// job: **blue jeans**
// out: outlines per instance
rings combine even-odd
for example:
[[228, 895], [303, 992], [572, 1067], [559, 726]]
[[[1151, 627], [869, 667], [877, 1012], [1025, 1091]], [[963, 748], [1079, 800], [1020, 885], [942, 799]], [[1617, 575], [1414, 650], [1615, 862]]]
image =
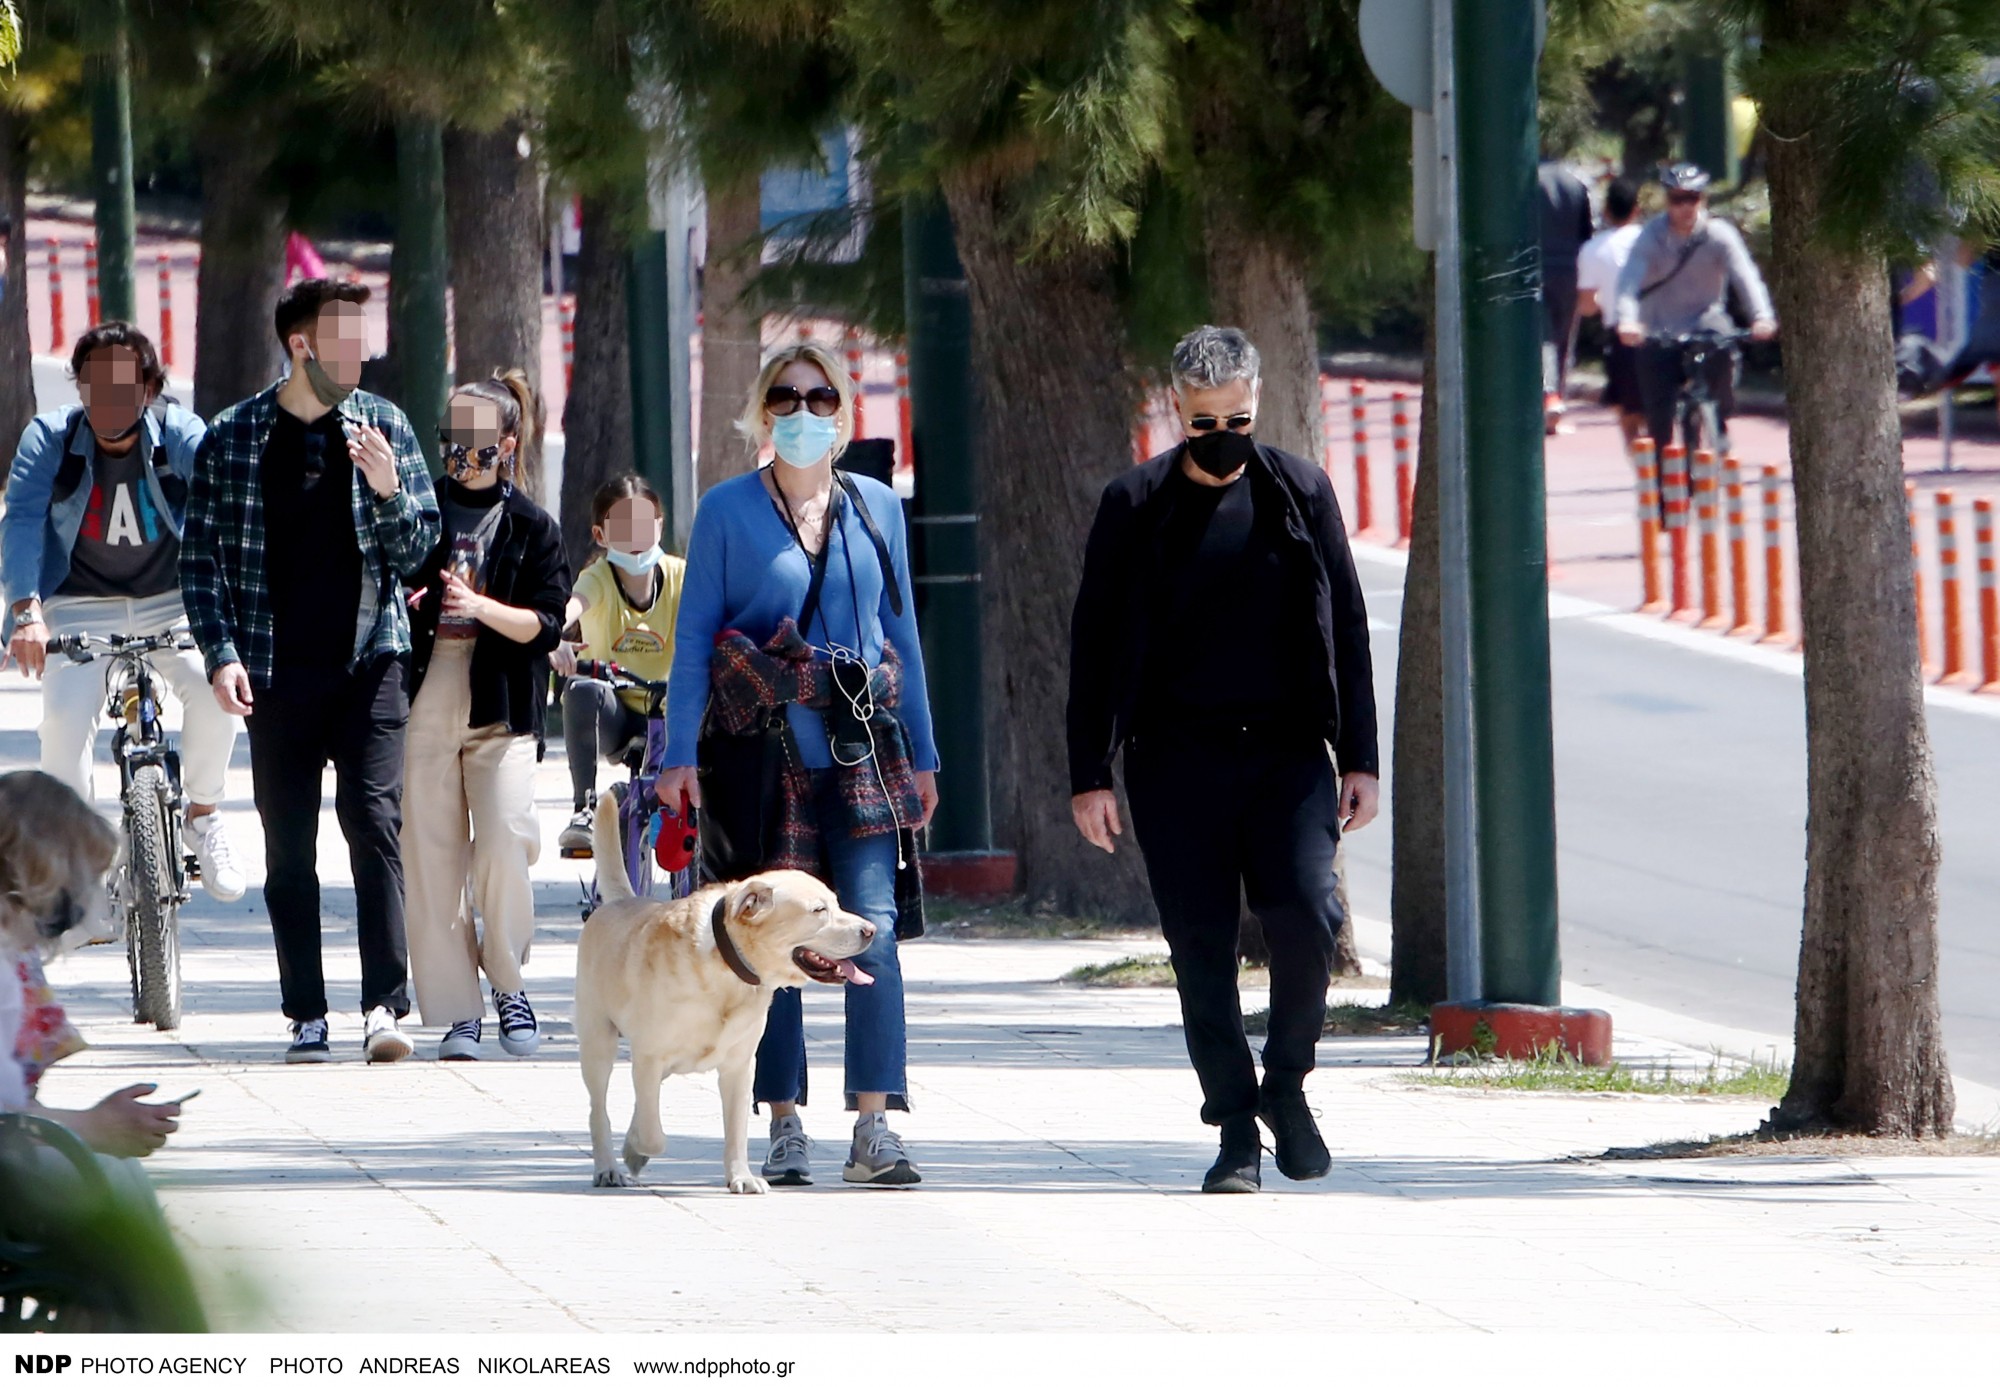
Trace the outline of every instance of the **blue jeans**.
[[[871, 921], [878, 929], [872, 944], [853, 961], [875, 980], [872, 985], [845, 984], [845, 1107], [855, 1110], [857, 1093], [887, 1093], [889, 1108], [908, 1111], [904, 988], [894, 931], [897, 916], [895, 894], [898, 834], [851, 837], [835, 770], [812, 770], [814, 808], [826, 872], [842, 907]], [[757, 1057], [753, 1091], [755, 1102], [806, 1102], [807, 1068], [801, 988], [785, 988], [774, 994]]]

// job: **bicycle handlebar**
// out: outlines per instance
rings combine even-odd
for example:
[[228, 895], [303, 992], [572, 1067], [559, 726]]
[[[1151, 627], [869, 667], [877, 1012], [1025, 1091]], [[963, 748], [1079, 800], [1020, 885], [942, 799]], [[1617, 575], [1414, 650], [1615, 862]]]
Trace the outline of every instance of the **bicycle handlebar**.
[[113, 654], [147, 655], [166, 650], [191, 650], [197, 648], [190, 632], [184, 629], [172, 629], [154, 635], [134, 636], [115, 634], [103, 636], [81, 633], [54, 638], [47, 643], [46, 650], [52, 654], [62, 654], [79, 663], [92, 659], [97, 651]]
[[576, 677], [598, 680], [610, 684], [615, 688], [626, 688], [663, 694], [667, 686], [667, 681], [647, 681], [636, 677], [614, 662], [594, 660], [578, 660], [576, 664]]
[[1737, 329], [1725, 330], [1701, 329], [1694, 332], [1682, 334], [1664, 333], [1648, 333], [1644, 340], [1647, 345], [1659, 347], [1674, 348], [1695, 345], [1714, 347], [1732, 347], [1751, 340], [1753, 334], [1746, 330]]

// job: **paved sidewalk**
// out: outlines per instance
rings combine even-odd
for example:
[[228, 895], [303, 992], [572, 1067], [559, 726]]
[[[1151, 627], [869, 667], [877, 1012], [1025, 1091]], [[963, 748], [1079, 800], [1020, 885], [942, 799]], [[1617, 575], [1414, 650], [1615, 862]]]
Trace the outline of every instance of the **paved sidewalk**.
[[[534, 1060], [437, 1065], [428, 1031], [416, 1061], [372, 1070], [359, 1062], [356, 1018], [334, 1017], [339, 1064], [287, 1069], [258, 891], [233, 908], [198, 900], [186, 923], [187, 1025], [169, 1037], [124, 1022], [124, 962], [116, 949], [89, 949], [58, 964], [52, 979], [95, 1046], [46, 1080], [49, 1102], [86, 1102], [120, 1083], [154, 1078], [167, 1096], [200, 1086], [179, 1139], [151, 1163], [170, 1218], [199, 1258], [221, 1327], [304, 1330], [785, 1329], [1012, 1330], [1755, 1329], [1989, 1329], [2000, 1258], [2000, 1167], [1985, 1159], [1736, 1159], [1612, 1163], [1573, 1159], [1621, 1146], [1751, 1128], [1762, 1102], [1467, 1093], [1414, 1086], [1422, 1039], [1327, 1040], [1310, 1089], [1337, 1159], [1327, 1181], [1293, 1186], [1268, 1168], [1263, 1196], [1227, 1199], [1192, 1192], [1211, 1155], [1170, 992], [1081, 990], [1052, 981], [1075, 964], [1157, 948], [1145, 943], [924, 941], [909, 946], [913, 1113], [899, 1121], [928, 1177], [914, 1192], [847, 1190], [837, 1180], [847, 1121], [823, 1101], [807, 1110], [822, 1183], [757, 1199], [720, 1192], [720, 1124], [711, 1081], [669, 1080], [663, 1109], [671, 1147], [639, 1190], [593, 1191], [569, 1007], [577, 920], [574, 866], [550, 859], [537, 872], [543, 923], [527, 976], [551, 1035]], [[357, 979], [343, 851], [328, 814], [322, 834], [334, 995], [352, 997]], [[0, 766], [31, 760], [36, 699], [12, 674], [0, 678]], [[838, 1002], [824, 990], [809, 999], [809, 1040], [822, 1094], [836, 1089]], [[1626, 1036], [1628, 1060], [1704, 1067], [1700, 1048]], [[247, 858], [261, 857], [240, 755], [228, 807]], [[537, 787], [550, 838], [567, 801], [559, 761], [550, 760]], [[631, 1110], [623, 1065], [612, 1088], [617, 1122]]]

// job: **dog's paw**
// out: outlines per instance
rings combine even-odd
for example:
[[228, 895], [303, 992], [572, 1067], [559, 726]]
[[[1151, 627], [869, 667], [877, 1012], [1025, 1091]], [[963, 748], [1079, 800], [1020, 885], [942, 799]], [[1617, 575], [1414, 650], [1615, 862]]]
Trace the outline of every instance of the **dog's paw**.
[[618, 1188], [635, 1186], [637, 1182], [634, 1177], [614, 1167], [596, 1171], [593, 1180], [593, 1188]]
[[729, 1174], [726, 1181], [729, 1192], [733, 1194], [765, 1194], [770, 1192], [770, 1185], [763, 1178], [747, 1171]]
[[635, 1176], [642, 1171], [652, 1157], [636, 1149], [629, 1137], [624, 1144], [622, 1153], [623, 1159], [629, 1171]]

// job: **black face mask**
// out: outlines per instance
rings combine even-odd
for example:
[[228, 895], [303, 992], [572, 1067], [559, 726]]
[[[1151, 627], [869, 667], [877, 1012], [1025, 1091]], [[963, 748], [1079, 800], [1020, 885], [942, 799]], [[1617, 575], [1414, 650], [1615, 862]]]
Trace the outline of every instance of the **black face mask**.
[[1256, 444], [1252, 435], [1219, 428], [1190, 436], [1187, 440], [1188, 453], [1198, 467], [1209, 475], [1220, 478], [1229, 476], [1247, 464], [1255, 454]]

